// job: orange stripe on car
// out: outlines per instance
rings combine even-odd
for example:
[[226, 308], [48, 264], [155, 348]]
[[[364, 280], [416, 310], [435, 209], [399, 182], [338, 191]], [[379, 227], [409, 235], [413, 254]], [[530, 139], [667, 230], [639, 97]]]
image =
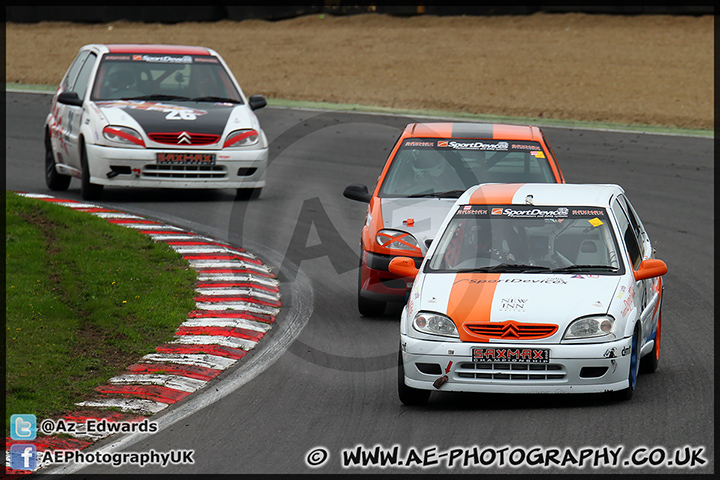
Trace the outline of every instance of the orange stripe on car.
[[488, 341], [489, 339], [476, 336], [471, 336], [461, 327], [466, 320], [481, 322], [490, 322], [491, 308], [500, 274], [458, 273], [455, 278], [448, 300], [447, 314], [457, 325], [461, 341]]
[[653, 317], [657, 314], [661, 304], [662, 288], [662, 279], [661, 277], [657, 277], [655, 284], [653, 288], [657, 294], [658, 296], [658, 300], [653, 310]]
[[536, 141], [540, 140], [541, 136], [537, 128], [533, 126], [526, 126], [503, 124], [493, 124], [493, 139], [510, 140]]
[[486, 185], [478, 189], [471, 195], [469, 204], [482, 204], [491, 205], [496, 204], [500, 205], [505, 204], [512, 204], [515, 193], [525, 184], [493, 184], [491, 185]]
[[441, 138], [452, 138], [452, 123], [420, 123], [414, 125], [410, 136], [414, 137]]

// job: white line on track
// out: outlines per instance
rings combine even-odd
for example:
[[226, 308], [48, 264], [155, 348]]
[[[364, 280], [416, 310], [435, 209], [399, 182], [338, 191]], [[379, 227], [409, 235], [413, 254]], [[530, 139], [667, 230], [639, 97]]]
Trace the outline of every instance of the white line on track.
[[264, 299], [270, 301], [277, 301], [281, 298], [279, 293], [265, 292], [260, 290], [249, 288], [197, 288], [196, 290], [199, 294], [212, 296], [233, 295], [247, 295], [261, 300]]
[[158, 363], [171, 363], [195, 366], [220, 370], [225, 370], [234, 364], [235, 360], [229, 358], [208, 354], [183, 354], [161, 353], [146, 354], [142, 359], [149, 362]]
[[255, 270], [260, 272], [269, 273], [270, 269], [266, 266], [242, 261], [243, 260], [189, 260], [191, 268], [198, 269], [223, 268], [243, 268]]
[[110, 398], [106, 399], [97, 399], [81, 402], [76, 405], [106, 409], [111, 408], [117, 408], [124, 412], [140, 413], [149, 414], [153, 414], [161, 411], [168, 407], [168, 404], [147, 399], [133, 398]]
[[212, 273], [202, 273], [198, 273], [197, 278], [199, 282], [224, 281], [244, 282], [250, 281], [262, 284], [268, 286], [279, 286], [279, 281], [273, 278], [267, 277], [260, 277], [252, 275], [242, 274]]
[[238, 337], [229, 337], [217, 335], [180, 335], [175, 337], [177, 338], [169, 343], [173, 344], [194, 345], [219, 345], [234, 348], [239, 348], [245, 350], [252, 350], [257, 344], [258, 342]]
[[265, 323], [239, 318], [224, 318], [206, 317], [204, 318], [197, 318], [189, 319], [182, 323], [181, 326], [186, 327], [220, 327], [241, 328], [261, 332], [267, 332], [271, 327], [271, 325]]
[[205, 381], [176, 375], [160, 374], [124, 374], [109, 379], [109, 383], [123, 385], [158, 385], [174, 389], [191, 393], [205, 386], [208, 383]]
[[[91, 214], [96, 216], [100, 218], [109, 219], [121, 219], [144, 220], [148, 220], [144, 218], [139, 216], [124, 213], [120, 212], [91, 212]], [[73, 204], [69, 205], [72, 208], [77, 208], [77, 206]]]
[[196, 305], [199, 310], [223, 311], [226, 310], [242, 310], [253, 313], [257, 313], [274, 316], [278, 316], [280, 309], [255, 304], [247, 302], [235, 302], [212, 303], [198, 302]]

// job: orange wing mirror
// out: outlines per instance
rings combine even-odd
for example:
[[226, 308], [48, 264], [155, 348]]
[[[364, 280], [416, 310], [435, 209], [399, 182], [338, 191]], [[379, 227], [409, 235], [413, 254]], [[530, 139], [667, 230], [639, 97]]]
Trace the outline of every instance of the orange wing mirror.
[[411, 258], [407, 257], [394, 257], [390, 262], [388, 267], [389, 271], [399, 276], [406, 277], [414, 278], [418, 273], [418, 269], [415, 265], [415, 261]]
[[668, 267], [664, 261], [657, 259], [648, 259], [643, 261], [642, 261], [637, 270], [633, 272], [636, 281], [647, 279], [664, 275], [668, 271]]

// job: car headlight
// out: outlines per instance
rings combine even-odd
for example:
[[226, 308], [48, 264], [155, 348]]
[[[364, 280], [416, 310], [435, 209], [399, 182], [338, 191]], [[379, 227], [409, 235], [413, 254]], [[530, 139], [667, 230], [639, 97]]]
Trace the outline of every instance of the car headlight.
[[113, 143], [124, 146], [136, 146], [145, 147], [144, 141], [139, 133], [132, 128], [121, 126], [107, 125], [103, 130], [103, 135], [105, 139]]
[[457, 329], [453, 321], [445, 315], [429, 312], [419, 312], [415, 317], [412, 324], [415, 330], [427, 334], [451, 337], [459, 337]]
[[605, 314], [600, 316], [591, 316], [579, 318], [575, 320], [569, 325], [564, 334], [563, 340], [582, 340], [605, 341], [613, 340], [616, 338], [615, 331], [615, 319], [611, 316]]
[[223, 146], [223, 148], [239, 148], [252, 146], [258, 143], [260, 136], [256, 130], [252, 129], [245, 129], [241, 130], [237, 130], [230, 133], [227, 137]]
[[413, 251], [420, 253], [419, 245], [414, 236], [406, 232], [396, 230], [382, 229], [376, 235], [376, 242], [382, 247], [390, 249]]

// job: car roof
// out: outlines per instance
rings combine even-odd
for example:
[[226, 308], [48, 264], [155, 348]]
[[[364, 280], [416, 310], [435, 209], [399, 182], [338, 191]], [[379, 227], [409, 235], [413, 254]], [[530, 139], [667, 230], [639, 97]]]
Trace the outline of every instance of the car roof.
[[476, 123], [454, 122], [434, 122], [430, 123], [416, 123], [408, 124], [403, 133], [403, 137], [416, 138], [476, 138], [506, 140], [515, 140], [538, 141], [542, 138], [542, 133], [539, 127], [526, 125], [516, 125], [497, 123]]
[[543, 183], [515, 183], [513, 184], [482, 184], [470, 188], [458, 199], [457, 204], [494, 205], [558, 205], [597, 206], [608, 207], [614, 196], [625, 193], [621, 186], [613, 184], [565, 184]]
[[216, 55], [216, 52], [208, 48], [200, 46], [174, 45], [164, 44], [89, 44], [82, 48], [93, 48], [104, 53], [124, 53], [147, 54], [184, 55]]

